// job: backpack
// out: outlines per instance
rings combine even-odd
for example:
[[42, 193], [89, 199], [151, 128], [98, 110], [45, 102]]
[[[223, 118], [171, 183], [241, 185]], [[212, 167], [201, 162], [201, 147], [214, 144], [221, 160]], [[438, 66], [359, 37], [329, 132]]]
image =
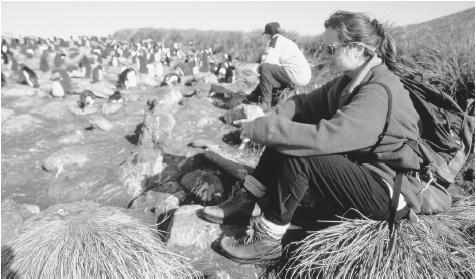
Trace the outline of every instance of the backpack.
[[[400, 79], [404, 87], [408, 92], [415, 108], [421, 119], [421, 130], [420, 139], [406, 142], [422, 160], [419, 171], [412, 175], [407, 175], [398, 171], [395, 181], [389, 221], [390, 226], [394, 222], [398, 193], [402, 192], [408, 205], [413, 213], [424, 214], [435, 214], [443, 212], [451, 206], [451, 195], [445, 190], [454, 181], [455, 177], [464, 165], [472, 149], [474, 132], [474, 117], [467, 115], [449, 95], [428, 85], [407, 76]], [[380, 143], [387, 129], [390, 117], [392, 105], [392, 100], [389, 88], [385, 84], [377, 83], [385, 88], [389, 98], [387, 117], [384, 129], [376, 145]]]
[[466, 114], [452, 98], [447, 94], [421, 82], [416, 81], [409, 77], [402, 77], [401, 80], [405, 88], [409, 93], [414, 106], [420, 117], [422, 125], [420, 138], [414, 142], [408, 142], [409, 146], [423, 159], [419, 174], [429, 177], [433, 175], [434, 179], [440, 184], [446, 187], [453, 183], [456, 176], [464, 165], [472, 150], [474, 131], [475, 131], [474, 118]]

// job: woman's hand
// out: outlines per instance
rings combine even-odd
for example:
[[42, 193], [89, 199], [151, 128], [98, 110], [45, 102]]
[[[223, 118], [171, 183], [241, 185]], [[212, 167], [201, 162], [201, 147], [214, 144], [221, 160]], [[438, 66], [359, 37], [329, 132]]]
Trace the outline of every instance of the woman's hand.
[[237, 120], [233, 121], [233, 125], [239, 127], [240, 135], [240, 139], [242, 139], [244, 143], [245, 140], [249, 141], [250, 139], [245, 135], [249, 135], [250, 133], [249, 128], [251, 127], [247, 124], [253, 120], [247, 119], [239, 119], [241, 120]]

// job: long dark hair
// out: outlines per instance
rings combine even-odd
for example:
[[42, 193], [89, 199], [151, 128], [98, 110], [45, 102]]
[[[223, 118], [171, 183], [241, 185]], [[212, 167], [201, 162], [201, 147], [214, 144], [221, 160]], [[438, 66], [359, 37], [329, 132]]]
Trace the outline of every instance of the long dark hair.
[[366, 15], [362, 13], [355, 13], [343, 11], [337, 11], [328, 18], [324, 24], [325, 28], [331, 28], [337, 30], [339, 39], [344, 43], [349, 42], [361, 42], [367, 45], [375, 47], [375, 51], [391, 71], [400, 76], [404, 74], [404, 68], [400, 61], [395, 44], [395, 42], [388, 32], [385, 31], [383, 26], [376, 19], [372, 20]]

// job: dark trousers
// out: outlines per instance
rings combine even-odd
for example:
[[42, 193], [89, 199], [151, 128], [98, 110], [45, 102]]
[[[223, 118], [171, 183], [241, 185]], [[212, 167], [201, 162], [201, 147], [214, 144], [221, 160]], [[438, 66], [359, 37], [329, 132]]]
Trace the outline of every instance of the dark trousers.
[[261, 157], [257, 166], [252, 175], [266, 187], [266, 202], [263, 209], [265, 218], [276, 224], [283, 225], [290, 222], [296, 209], [300, 203], [309, 187], [317, 205], [314, 210], [318, 210], [321, 219], [336, 220], [336, 216], [352, 217], [350, 209], [355, 209], [368, 218], [376, 220], [387, 220], [389, 216], [390, 198], [387, 187], [379, 177], [366, 168], [351, 161], [342, 155], [327, 155], [304, 157], [295, 157], [284, 155], [270, 148], [266, 148]]
[[282, 66], [273, 64], [264, 63], [259, 67], [258, 71], [260, 75], [260, 81], [258, 85], [255, 89], [251, 94], [260, 102], [263, 103], [269, 107], [276, 105], [279, 95], [273, 94], [273, 90], [280, 88], [285, 88], [293, 84], [291, 80], [290, 80], [289, 76]]

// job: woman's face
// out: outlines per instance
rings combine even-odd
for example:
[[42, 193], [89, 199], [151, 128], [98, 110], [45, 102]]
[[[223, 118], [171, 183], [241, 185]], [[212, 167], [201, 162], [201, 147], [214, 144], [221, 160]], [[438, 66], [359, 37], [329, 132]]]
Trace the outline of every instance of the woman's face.
[[322, 37], [324, 44], [329, 44], [334, 46], [334, 53], [330, 54], [324, 49], [324, 55], [327, 56], [327, 63], [331, 72], [336, 73], [344, 73], [352, 71], [356, 69], [360, 66], [360, 57], [362, 54], [358, 52], [356, 48], [349, 48], [348, 46], [344, 46], [338, 37], [338, 33], [335, 29], [331, 28], [327, 28], [324, 33]]

